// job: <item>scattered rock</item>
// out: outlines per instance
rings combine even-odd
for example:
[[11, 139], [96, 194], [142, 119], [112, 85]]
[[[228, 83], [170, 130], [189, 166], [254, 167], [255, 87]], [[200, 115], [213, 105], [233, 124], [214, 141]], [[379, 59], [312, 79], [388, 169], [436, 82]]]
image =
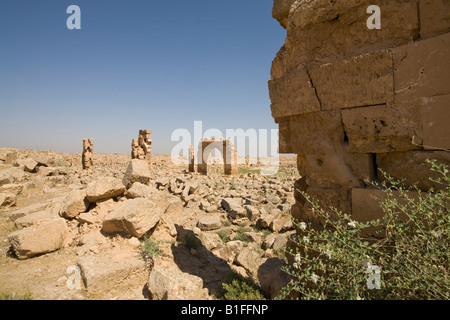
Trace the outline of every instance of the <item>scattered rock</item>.
[[86, 211], [89, 206], [89, 202], [86, 197], [87, 193], [86, 190], [74, 190], [69, 193], [64, 199], [62, 208], [60, 212], [61, 216], [68, 219], [72, 219], [76, 217], [81, 213]]
[[60, 218], [57, 218], [50, 221], [34, 226], [17, 231], [9, 235], [8, 239], [16, 255], [20, 259], [26, 259], [41, 254], [48, 253], [60, 249], [63, 245], [65, 236], [67, 232], [67, 226], [64, 220]]
[[31, 213], [25, 216], [21, 217], [16, 220], [15, 219], [15, 224], [18, 229], [20, 229], [28, 227], [42, 223], [56, 218], [55, 214], [49, 210], [43, 210], [45, 211], [40, 211]]
[[36, 172], [36, 168], [38, 164], [38, 162], [31, 158], [28, 158], [22, 161], [22, 165], [24, 166], [24, 171], [31, 173], [32, 173]]
[[245, 217], [247, 214], [247, 210], [242, 207], [240, 202], [240, 198], [224, 198], [221, 203], [223, 208], [225, 209], [232, 218]]
[[89, 202], [95, 202], [99, 200], [115, 197], [123, 195], [125, 191], [125, 187], [119, 179], [111, 177], [103, 177], [90, 183], [89, 183], [86, 189], [86, 197]]
[[[79, 258], [77, 263], [80, 268], [82, 279], [86, 289], [90, 292], [108, 291], [119, 285], [126, 285], [126, 281], [133, 280], [130, 278], [145, 278], [146, 270], [145, 262], [136, 251], [117, 248], [113, 248], [93, 255], [86, 255]], [[95, 245], [90, 248], [96, 249]]]
[[107, 215], [103, 221], [103, 230], [108, 233], [119, 232], [125, 232], [130, 234], [135, 237], [140, 238], [157, 224], [163, 212], [153, 201], [145, 198], [139, 198], [135, 199], [129, 199], [119, 204], [114, 210], [114, 211]]
[[214, 230], [218, 229], [222, 226], [222, 222], [220, 217], [216, 215], [211, 215], [213, 216], [206, 216], [199, 218], [197, 225], [201, 230], [206, 231]]
[[150, 182], [151, 176], [150, 170], [148, 164], [147, 160], [132, 159], [129, 163], [126, 171], [122, 181], [127, 188], [131, 187], [133, 183], [138, 182], [143, 184], [147, 184]]
[[148, 288], [154, 300], [198, 300], [202, 298], [203, 290], [203, 281], [201, 278], [191, 274], [183, 272], [173, 267], [169, 268], [164, 266], [155, 265], [150, 273], [148, 281]]

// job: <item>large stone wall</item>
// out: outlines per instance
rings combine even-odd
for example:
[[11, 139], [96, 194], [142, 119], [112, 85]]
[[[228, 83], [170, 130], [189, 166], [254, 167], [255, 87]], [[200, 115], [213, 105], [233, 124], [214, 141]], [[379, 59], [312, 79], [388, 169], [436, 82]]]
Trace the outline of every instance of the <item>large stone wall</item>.
[[[370, 186], [364, 180], [383, 180], [379, 168], [410, 185], [416, 182], [421, 190], [436, 186], [429, 179], [430, 172], [424, 160], [430, 157], [450, 164], [450, 50], [450, 0], [386, 0], [382, 1], [332, 0], [274, 0], [273, 15], [287, 31], [285, 43], [273, 60], [269, 85], [272, 116], [279, 125], [279, 153], [297, 153], [297, 164], [301, 178], [295, 185], [321, 201], [323, 206], [334, 206], [349, 213], [370, 198]], [[314, 220], [314, 216], [297, 194], [296, 203], [291, 209], [295, 217], [305, 220]], [[373, 4], [378, 5], [381, 11], [381, 29], [369, 29], [366, 23], [371, 15], [366, 9]]]

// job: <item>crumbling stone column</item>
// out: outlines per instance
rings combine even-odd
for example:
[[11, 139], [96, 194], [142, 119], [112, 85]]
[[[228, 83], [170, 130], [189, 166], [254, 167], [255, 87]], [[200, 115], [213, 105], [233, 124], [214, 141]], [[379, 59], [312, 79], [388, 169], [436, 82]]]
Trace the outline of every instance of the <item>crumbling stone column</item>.
[[93, 139], [83, 139], [83, 147], [82, 160], [82, 164], [83, 170], [88, 170], [93, 168]]
[[189, 172], [195, 172], [195, 163], [194, 150], [193, 145], [190, 145], [189, 154]]
[[133, 139], [132, 141], [132, 145], [131, 158], [134, 159], [146, 160], [150, 168], [151, 164], [151, 147], [152, 141], [150, 138], [150, 136], [152, 132], [153, 131], [149, 129], [139, 130], [139, 135], [138, 139]]

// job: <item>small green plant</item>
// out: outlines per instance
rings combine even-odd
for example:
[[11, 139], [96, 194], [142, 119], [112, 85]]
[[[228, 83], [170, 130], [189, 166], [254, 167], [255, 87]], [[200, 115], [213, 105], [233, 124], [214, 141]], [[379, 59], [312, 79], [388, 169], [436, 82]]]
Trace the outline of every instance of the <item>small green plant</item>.
[[231, 222], [228, 220], [226, 220], [223, 224], [223, 226], [227, 227], [231, 225]]
[[258, 287], [253, 280], [249, 277], [245, 278], [235, 272], [229, 272], [226, 277], [222, 284], [222, 288], [224, 292], [223, 299], [226, 300], [265, 300], [264, 296]]
[[238, 228], [236, 236], [235, 235], [234, 240], [239, 240], [244, 242], [248, 242], [249, 241], [248, 237], [244, 234], [247, 232], [251, 232], [252, 230], [251, 228], [247, 227], [247, 223], [241, 223]]
[[216, 232], [219, 236], [221, 239], [223, 243], [226, 243], [230, 241], [229, 235], [227, 231], [223, 229], [221, 230], [220, 230]]
[[0, 300], [32, 300], [32, 292], [27, 292], [22, 295], [14, 294], [16, 293], [4, 292], [0, 292]]
[[[323, 225], [320, 229], [301, 221], [293, 221], [300, 233], [293, 239], [298, 249], [286, 251], [293, 259], [293, 264], [284, 270], [295, 278], [283, 290], [279, 298], [296, 297], [304, 299], [441, 299], [448, 300], [450, 296], [449, 269], [450, 253], [448, 249], [450, 244], [450, 176], [447, 166], [429, 160], [431, 170], [440, 174], [440, 177], [432, 180], [440, 185], [439, 190], [431, 190], [424, 192], [415, 187], [405, 188], [402, 183], [384, 173], [387, 183], [373, 185], [382, 190], [385, 196], [379, 203], [384, 215], [381, 219], [374, 220], [363, 223], [352, 220], [352, 218], [336, 209], [324, 210], [304, 192], [299, 191], [312, 206], [315, 214], [322, 219]], [[373, 236], [367, 231], [369, 227], [376, 232]]]
[[141, 239], [141, 244], [139, 248], [141, 251], [142, 256], [145, 262], [146, 261], [150, 261], [152, 264], [156, 258], [157, 260], [163, 253], [162, 249], [161, 248], [161, 244], [168, 243], [174, 243], [170, 241], [165, 241], [157, 240], [153, 238], [148, 238], [145, 234], [142, 240]]

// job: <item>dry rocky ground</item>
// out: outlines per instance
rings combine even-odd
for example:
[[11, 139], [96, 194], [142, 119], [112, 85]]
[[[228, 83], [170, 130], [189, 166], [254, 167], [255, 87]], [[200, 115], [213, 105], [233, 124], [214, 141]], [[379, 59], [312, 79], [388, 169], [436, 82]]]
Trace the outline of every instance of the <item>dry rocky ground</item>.
[[[31, 291], [33, 299], [215, 299], [221, 296], [221, 285], [230, 270], [243, 275], [250, 274], [268, 297], [273, 297], [287, 279], [280, 269], [284, 262], [279, 252], [294, 231], [289, 216], [290, 207], [293, 203], [293, 185], [295, 178], [296, 158], [282, 157], [279, 172], [271, 176], [260, 175], [258, 165], [241, 165], [237, 177], [223, 176], [223, 165], [210, 165], [208, 176], [187, 172], [187, 165], [173, 165], [169, 155], [153, 155], [151, 171], [143, 160], [131, 160], [129, 155], [107, 154], [94, 154], [94, 170], [81, 170], [81, 154], [64, 154], [46, 151], [0, 149], [0, 292], [22, 295]], [[148, 245], [158, 244], [162, 253], [152, 261], [142, 248], [145, 238]]]

